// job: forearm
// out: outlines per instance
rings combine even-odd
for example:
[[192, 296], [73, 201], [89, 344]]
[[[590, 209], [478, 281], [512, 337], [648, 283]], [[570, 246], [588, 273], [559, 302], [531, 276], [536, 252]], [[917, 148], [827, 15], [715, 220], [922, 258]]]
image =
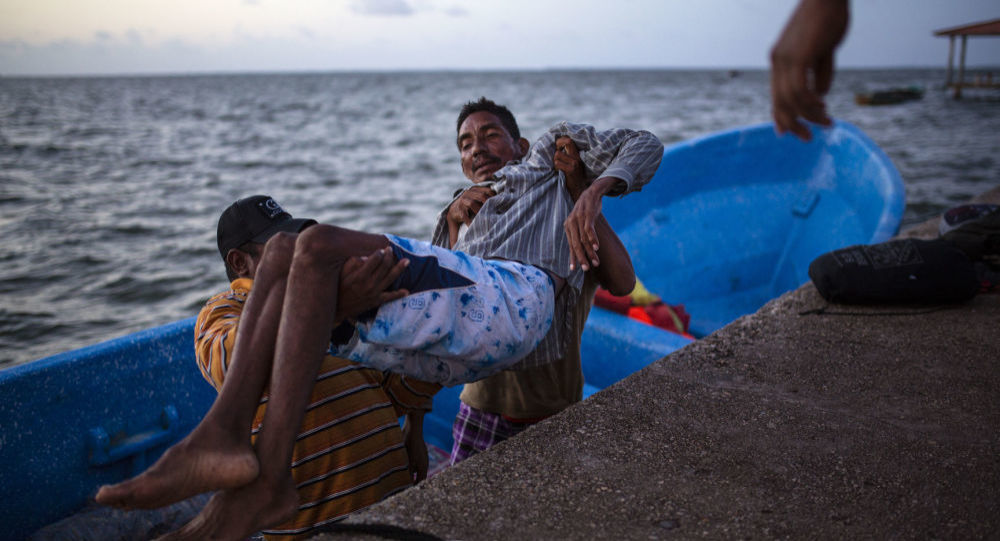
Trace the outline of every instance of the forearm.
[[403, 431], [404, 443], [407, 452], [410, 472], [416, 482], [426, 479], [429, 464], [427, 448], [423, 438], [423, 425], [424, 411], [416, 411], [407, 414], [404, 423]]
[[603, 215], [599, 215], [595, 221], [595, 228], [599, 242], [598, 257], [602, 263], [593, 270], [600, 286], [617, 296], [624, 296], [631, 292], [635, 284], [635, 275], [631, 259], [626, 249]]
[[622, 195], [640, 190], [644, 186], [652, 179], [662, 159], [663, 153], [663, 145], [655, 135], [646, 131], [640, 131], [632, 134], [625, 139], [610, 163], [599, 175], [620, 178], [621, 182], [605, 195]]
[[421, 410], [413, 410], [406, 413], [403, 426], [404, 437], [413, 442], [422, 441], [423, 427], [423, 423], [425, 412]]
[[[601, 265], [592, 268], [600, 286], [616, 295], [624, 295], [629, 293], [634, 286], [635, 278], [630, 256], [619, 238], [603, 215], [600, 213], [595, 217], [594, 224], [598, 247], [596, 254]], [[571, 196], [576, 203], [581, 198], [585, 199], [583, 204], [596, 207], [600, 203], [600, 199], [623, 181], [615, 177], [603, 177], [593, 182], [590, 186], [578, 192], [573, 186], [567, 185]]]
[[[595, 228], [599, 246], [597, 254], [601, 264], [594, 269], [599, 285], [616, 295], [626, 295], [634, 288], [635, 278], [633, 266], [629, 255], [623, 244], [603, 215], [599, 214], [595, 220]], [[594, 182], [588, 190], [593, 190], [594, 195], [604, 196], [620, 184], [621, 180], [615, 177], [602, 177]]]

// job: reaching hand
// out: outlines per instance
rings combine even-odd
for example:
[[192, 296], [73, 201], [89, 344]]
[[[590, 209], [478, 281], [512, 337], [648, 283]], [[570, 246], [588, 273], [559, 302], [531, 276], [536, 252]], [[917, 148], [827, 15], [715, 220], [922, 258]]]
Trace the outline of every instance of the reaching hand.
[[408, 291], [404, 289], [385, 291], [409, 264], [409, 259], [402, 259], [394, 263], [391, 249], [385, 248], [364, 257], [352, 257], [345, 262], [341, 270], [339, 282], [336, 322], [340, 323], [346, 319], [350, 319], [367, 310], [407, 295]]
[[802, 119], [827, 126], [831, 124], [823, 97], [830, 89], [834, 72], [834, 51], [845, 35], [849, 17], [847, 0], [802, 0], [792, 15], [771, 51], [771, 74], [772, 112], [778, 132], [782, 134], [790, 131], [805, 141], [809, 141], [812, 135]]

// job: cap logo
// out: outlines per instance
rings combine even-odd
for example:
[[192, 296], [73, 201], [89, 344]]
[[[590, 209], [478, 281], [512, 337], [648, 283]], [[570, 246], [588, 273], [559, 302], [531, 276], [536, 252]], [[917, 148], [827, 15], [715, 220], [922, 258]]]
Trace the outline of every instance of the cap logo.
[[268, 198], [265, 200], [258, 202], [258, 207], [265, 216], [269, 219], [273, 219], [280, 214], [285, 213], [285, 212], [273, 198]]

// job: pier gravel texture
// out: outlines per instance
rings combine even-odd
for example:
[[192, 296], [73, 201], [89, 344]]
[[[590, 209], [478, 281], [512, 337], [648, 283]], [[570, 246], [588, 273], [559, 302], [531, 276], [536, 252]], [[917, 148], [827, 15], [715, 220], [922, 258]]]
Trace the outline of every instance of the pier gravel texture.
[[[347, 520], [345, 525], [387, 524], [447, 539], [776, 539], [990, 538], [1000, 529], [1000, 295], [980, 295], [965, 304], [944, 306], [829, 306], [809, 283], [723, 328], [501, 444]], [[909, 236], [932, 236], [934, 228], [925, 226]], [[343, 534], [324, 533], [319, 539], [341, 539]]]

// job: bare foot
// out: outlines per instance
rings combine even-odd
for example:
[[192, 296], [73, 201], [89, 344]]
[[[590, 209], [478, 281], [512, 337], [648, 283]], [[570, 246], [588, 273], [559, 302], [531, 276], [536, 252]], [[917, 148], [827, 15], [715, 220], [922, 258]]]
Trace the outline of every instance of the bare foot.
[[213, 446], [205, 447], [192, 443], [190, 436], [166, 450], [159, 460], [139, 476], [114, 485], [101, 486], [96, 496], [97, 503], [127, 509], [137, 508], [148, 509], [163, 507], [201, 493], [244, 486], [258, 477], [259, 465], [249, 441], [244, 445]]
[[292, 518], [298, 510], [298, 495], [291, 477], [287, 478], [277, 485], [268, 484], [259, 478], [250, 484], [239, 488], [217, 492], [199, 514], [181, 529], [159, 538], [158, 541], [167, 541], [242, 540], [263, 529], [280, 524]]

